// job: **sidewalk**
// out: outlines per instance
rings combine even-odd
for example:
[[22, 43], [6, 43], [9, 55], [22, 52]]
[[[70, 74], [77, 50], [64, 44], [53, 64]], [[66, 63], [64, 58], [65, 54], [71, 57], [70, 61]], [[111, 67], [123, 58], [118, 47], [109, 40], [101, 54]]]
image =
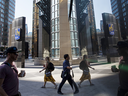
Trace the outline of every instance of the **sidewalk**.
[[[111, 64], [106, 64], [102, 65], [98, 64], [92, 64], [93, 66], [96, 70], [92, 70], [90, 69], [91, 76], [92, 80], [92, 83], [96, 85], [92, 86], [89, 86], [89, 82], [88, 81], [84, 81], [82, 84], [81, 88], [78, 90], [80, 91], [79, 93], [74, 95], [72, 90], [68, 82], [63, 86], [62, 91], [64, 94], [63, 96], [116, 96], [117, 92], [117, 89], [119, 85], [118, 77], [118, 73], [112, 73], [110, 68], [111, 68], [112, 65], [118, 64], [119, 63], [115, 63]], [[22, 70], [25, 70], [26, 72], [26, 76], [23, 78], [19, 78], [20, 81], [19, 90], [21, 92], [22, 96], [61, 96], [57, 94], [57, 89], [54, 89], [54, 85], [48, 82], [45, 89], [41, 88], [42, 84], [43, 86], [44, 72], [40, 73], [39, 72], [42, 68], [42, 66], [34, 66], [34, 64], [32, 61], [28, 61], [24, 64], [26, 64], [26, 68], [18, 68], [19, 72]], [[56, 66], [55, 70], [52, 74], [55, 79], [58, 86], [61, 81], [60, 75], [62, 70], [62, 66]], [[74, 79], [77, 84], [78, 84], [80, 78], [82, 74], [82, 73], [81, 69], [80, 71], [78, 65], [74, 65], [73, 67], [74, 75], [75, 75]]]

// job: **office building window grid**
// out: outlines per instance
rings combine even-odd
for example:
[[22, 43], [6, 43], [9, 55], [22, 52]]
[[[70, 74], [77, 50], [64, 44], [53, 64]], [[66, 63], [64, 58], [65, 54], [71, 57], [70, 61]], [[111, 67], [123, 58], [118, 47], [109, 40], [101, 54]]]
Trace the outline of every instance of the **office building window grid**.
[[59, 34], [60, 29], [59, 22], [59, 0], [51, 0], [51, 57], [54, 58], [59, 58], [60, 54], [60, 43], [59, 40], [60, 42], [59, 37], [60, 37]]
[[[73, 0], [72, 13], [71, 14], [70, 25], [70, 29], [71, 43], [72, 53], [72, 57], [76, 57], [79, 56], [79, 55], [80, 51], [79, 53], [80, 48], [79, 50], [78, 37], [78, 33], [77, 22], [76, 9], [75, 0]], [[70, 0], [68, 0], [68, 13], [69, 15], [70, 1]]]

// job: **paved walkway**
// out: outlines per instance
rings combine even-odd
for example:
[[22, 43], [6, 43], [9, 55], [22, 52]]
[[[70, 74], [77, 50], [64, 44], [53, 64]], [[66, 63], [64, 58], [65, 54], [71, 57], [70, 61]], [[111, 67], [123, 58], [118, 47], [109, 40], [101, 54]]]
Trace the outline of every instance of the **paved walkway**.
[[[88, 81], [84, 81], [82, 84], [81, 88], [78, 90], [80, 91], [79, 93], [74, 95], [72, 90], [68, 82], [63, 86], [62, 91], [65, 94], [62, 96], [116, 96], [118, 85], [119, 87], [118, 74], [119, 73], [112, 73], [110, 68], [111, 68], [112, 65], [118, 65], [118, 63], [108, 64], [100, 65], [102, 64], [92, 63], [94, 64], [90, 64], [97, 70], [92, 70], [90, 69], [91, 76], [92, 80], [92, 83], [96, 85], [92, 86], [89, 86], [89, 82]], [[34, 64], [32, 61], [28, 61], [24, 64], [26, 64], [26, 68], [18, 68], [18, 71], [25, 70], [26, 72], [26, 76], [23, 78], [19, 78], [20, 83], [19, 88], [20, 93], [21, 91], [22, 96], [61, 96], [57, 94], [57, 89], [54, 89], [54, 85], [49, 82], [46, 84], [46, 88], [44, 89], [40, 87], [43, 85], [44, 72], [40, 73], [39, 72], [42, 68], [42, 66], [34, 66]], [[52, 74], [55, 79], [58, 86], [61, 81], [60, 75], [63, 67], [60, 66], [56, 66], [55, 70]], [[78, 65], [74, 65], [73, 67], [74, 75], [75, 75], [74, 79], [77, 84], [78, 84], [80, 78], [82, 74], [82, 73], [81, 69], [80, 71]]]

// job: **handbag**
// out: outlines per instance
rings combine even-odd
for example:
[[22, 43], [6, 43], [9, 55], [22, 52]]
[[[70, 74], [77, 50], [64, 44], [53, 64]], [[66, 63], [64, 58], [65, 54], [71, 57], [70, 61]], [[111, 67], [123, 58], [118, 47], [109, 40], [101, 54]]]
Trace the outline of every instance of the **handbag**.
[[61, 73], [61, 78], [63, 78], [67, 76], [67, 73], [63, 71]]
[[90, 74], [89, 73], [89, 70], [83, 70], [83, 74], [86, 75]]
[[46, 77], [47, 77], [51, 76], [51, 72], [49, 71], [47, 72], [45, 72]]

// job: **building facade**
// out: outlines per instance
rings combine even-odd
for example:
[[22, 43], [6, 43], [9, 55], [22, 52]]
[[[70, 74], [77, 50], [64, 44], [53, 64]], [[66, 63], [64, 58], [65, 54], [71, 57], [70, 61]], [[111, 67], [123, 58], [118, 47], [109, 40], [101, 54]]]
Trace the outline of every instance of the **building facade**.
[[[48, 0], [50, 1], [44, 0], [37, 1], [36, 4], [40, 10], [39, 12], [39, 16], [42, 21], [39, 25], [42, 24], [42, 28], [43, 29], [39, 28], [39, 33], [37, 34], [41, 34], [39, 38], [43, 38], [44, 40], [43, 36], [44, 32], [45, 34], [47, 33], [46, 37], [49, 38], [49, 43], [47, 39], [45, 41], [40, 39], [39, 42], [42, 42], [42, 44], [48, 43], [46, 44], [49, 45], [49, 49], [46, 45], [40, 46], [43, 48], [41, 49], [45, 49], [47, 48], [48, 53], [49, 51], [49, 55], [52, 59], [57, 60], [55, 59], [59, 60], [63, 59], [63, 55], [67, 53], [68, 54], [70, 55], [71, 59], [75, 59], [80, 57], [82, 55], [81, 46], [82, 45], [81, 41], [86, 43], [86, 39], [85, 41], [80, 40], [81, 37], [80, 36], [81, 31], [83, 32], [82, 34], [85, 35], [84, 32], [85, 32], [88, 30], [88, 32], [87, 36], [84, 36], [88, 38], [88, 44], [85, 44], [91, 46], [90, 49], [89, 48], [87, 49], [91, 50], [91, 55], [96, 53], [96, 50], [92, 46], [95, 46], [94, 43], [95, 42], [97, 37], [95, 37], [96, 35], [95, 22], [93, 4], [91, 1], [89, 4], [89, 0], [73, 0], [72, 11], [70, 21], [68, 17], [69, 16], [70, 0]], [[87, 9], [88, 13], [84, 13], [85, 9]], [[41, 50], [43, 54], [44, 54], [44, 50], [42, 50]], [[81, 4], [81, 7], [78, 5]], [[87, 23], [88, 21], [89, 23], [88, 25]], [[82, 16], [81, 18], [79, 17]], [[40, 50], [39, 48], [38, 51]], [[91, 8], [91, 12], [90, 10]], [[80, 12], [80, 16], [79, 14]], [[40, 31], [41, 29], [41, 33]], [[87, 22], [86, 21], [87, 19]], [[89, 34], [91, 35], [88, 35]], [[90, 37], [87, 37], [88, 36]], [[39, 54], [38, 55], [39, 57]], [[44, 55], [43, 56], [44, 58]]]
[[13, 19], [14, 19], [15, 15], [15, 0], [0, 0], [0, 45], [3, 46], [7, 46], [8, 42], [8, 35], [10, 24], [11, 24]]
[[121, 34], [122, 39], [128, 39], [128, 31], [127, 33], [128, 29], [128, 0], [111, 0], [111, 4], [112, 12], [115, 16], [118, 20], [119, 19], [120, 26]]
[[103, 22], [104, 34], [104, 38], [101, 39], [102, 50], [104, 55], [107, 55], [107, 58], [108, 62], [111, 62], [109, 63], [114, 62], [119, 60], [115, 57], [118, 57], [118, 52], [115, 50], [117, 49], [112, 46], [116, 46], [118, 41], [120, 40], [120, 36], [119, 27], [118, 21], [114, 15], [109, 13], [102, 13]]
[[96, 30], [95, 17], [94, 11], [93, 0], [89, 0], [89, 4], [87, 8], [88, 8], [87, 12], [88, 10], [89, 23], [91, 28], [90, 29], [91, 33], [91, 37], [92, 49], [93, 54], [97, 54], [98, 52], [98, 46], [97, 37]]
[[33, 12], [32, 16], [33, 14], [32, 25], [32, 57], [38, 57], [38, 38], [39, 24], [39, 9], [36, 5], [36, 0], [33, 0]]

